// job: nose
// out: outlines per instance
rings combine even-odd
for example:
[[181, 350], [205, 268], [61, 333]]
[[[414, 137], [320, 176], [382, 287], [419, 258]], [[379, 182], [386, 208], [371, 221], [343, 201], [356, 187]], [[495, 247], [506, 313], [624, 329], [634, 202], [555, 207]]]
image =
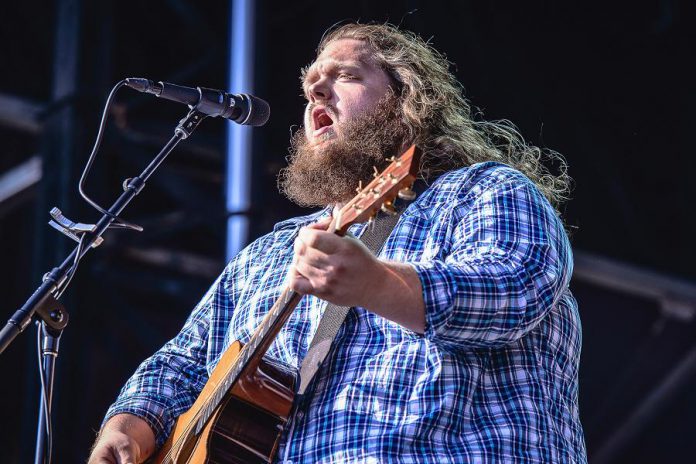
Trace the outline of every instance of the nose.
[[320, 101], [325, 101], [331, 99], [331, 90], [327, 78], [323, 77], [311, 84], [308, 89], [309, 94], [311, 102]]

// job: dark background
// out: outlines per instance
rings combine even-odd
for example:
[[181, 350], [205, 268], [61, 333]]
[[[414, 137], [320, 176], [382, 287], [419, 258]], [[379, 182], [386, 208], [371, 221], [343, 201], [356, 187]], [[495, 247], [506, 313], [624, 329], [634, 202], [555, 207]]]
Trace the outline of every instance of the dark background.
[[[473, 104], [489, 119], [512, 119], [529, 141], [562, 152], [577, 186], [564, 212], [577, 257], [573, 288], [579, 301], [584, 330], [579, 403], [591, 462], [692, 462], [696, 453], [694, 434], [696, 350], [694, 323], [696, 284], [693, 205], [696, 193], [694, 150], [694, 15], [691, 3], [677, 0], [605, 2], [392, 1], [382, 2], [275, 2], [257, 1], [255, 93], [271, 102], [272, 116], [268, 126], [254, 130], [252, 236], [266, 233], [277, 220], [303, 212], [278, 195], [275, 188], [277, 171], [284, 165], [291, 125], [300, 124], [303, 106], [298, 79], [300, 67], [310, 63], [323, 30], [340, 20], [389, 21], [419, 33], [447, 55]], [[45, 272], [60, 262], [74, 245], [47, 225], [49, 208], [57, 206], [74, 221], [94, 222], [99, 216], [78, 197], [76, 183], [94, 139], [102, 106], [113, 83], [133, 75], [195, 86], [227, 88], [230, 7], [226, 1], [159, 0], [134, 4], [103, 0], [26, 0], [3, 3], [0, 21], [0, 187], [15, 186], [15, 193], [0, 200], [2, 323], [27, 299]], [[103, 413], [137, 363], [176, 333], [189, 311], [225, 264], [225, 120], [209, 120], [174, 153], [127, 210], [126, 217], [144, 226], [146, 232], [110, 231], [105, 242], [84, 260], [63, 301], [73, 318], [61, 342], [54, 402], [55, 462], [84, 462]], [[105, 206], [119, 194], [122, 180], [139, 172], [167, 139], [186, 108], [124, 90], [118, 96], [102, 149], [86, 189]], [[0, 357], [0, 406], [5, 423], [0, 440], [0, 463], [32, 461], [38, 395], [34, 328], [23, 333]], [[19, 167], [33, 166], [41, 164], [41, 176], [20, 187]]]

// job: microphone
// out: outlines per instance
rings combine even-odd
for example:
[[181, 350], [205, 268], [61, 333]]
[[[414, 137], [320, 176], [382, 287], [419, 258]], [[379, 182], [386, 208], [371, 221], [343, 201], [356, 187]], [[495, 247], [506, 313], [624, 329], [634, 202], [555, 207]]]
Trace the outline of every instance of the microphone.
[[125, 83], [128, 87], [141, 92], [153, 94], [158, 97], [185, 104], [206, 115], [215, 117], [220, 116], [242, 125], [261, 126], [267, 123], [270, 116], [270, 108], [268, 103], [262, 99], [248, 94], [230, 94], [220, 90], [198, 87], [194, 88], [176, 85], [164, 82], [155, 83], [150, 80], [142, 78], [126, 78]]

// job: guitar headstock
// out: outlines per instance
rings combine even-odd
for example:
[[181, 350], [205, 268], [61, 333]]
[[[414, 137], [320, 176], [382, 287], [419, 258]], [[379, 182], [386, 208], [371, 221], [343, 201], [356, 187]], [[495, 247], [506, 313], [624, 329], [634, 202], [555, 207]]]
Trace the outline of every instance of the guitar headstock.
[[412, 199], [416, 196], [410, 189], [417, 176], [421, 151], [417, 146], [413, 145], [397, 158], [390, 158], [391, 164], [381, 173], [375, 173], [375, 178], [365, 187], [359, 190], [357, 195], [344, 206], [336, 217], [334, 225], [336, 234], [345, 235], [349, 227], [356, 223], [364, 222], [375, 216], [380, 209], [390, 210], [397, 196], [408, 199]]

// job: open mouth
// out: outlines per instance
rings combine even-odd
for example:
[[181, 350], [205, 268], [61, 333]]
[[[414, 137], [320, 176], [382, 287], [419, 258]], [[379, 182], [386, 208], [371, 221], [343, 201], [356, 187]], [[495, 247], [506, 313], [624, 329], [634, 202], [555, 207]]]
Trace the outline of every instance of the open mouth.
[[330, 130], [333, 124], [333, 120], [324, 107], [316, 107], [312, 112], [312, 120], [314, 132], [312, 133], [316, 136], [320, 135]]

